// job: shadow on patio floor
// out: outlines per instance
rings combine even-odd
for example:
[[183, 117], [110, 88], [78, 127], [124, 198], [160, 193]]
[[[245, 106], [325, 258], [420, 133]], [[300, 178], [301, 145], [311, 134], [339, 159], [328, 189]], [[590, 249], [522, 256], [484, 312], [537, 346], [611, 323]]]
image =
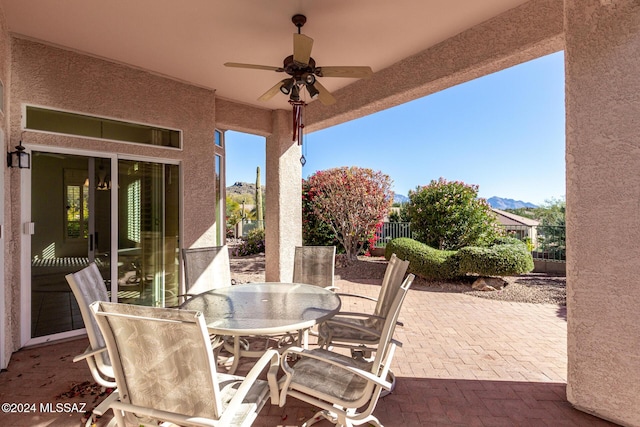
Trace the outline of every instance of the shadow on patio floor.
[[[405, 326], [396, 330], [396, 338], [405, 343], [396, 353], [393, 369], [398, 379], [396, 391], [379, 401], [375, 414], [386, 427], [437, 425], [448, 426], [600, 426], [615, 425], [572, 408], [566, 399], [566, 324], [563, 307], [549, 304], [528, 304], [486, 300], [457, 293], [427, 292], [411, 289], [400, 315]], [[0, 402], [23, 404], [20, 413], [0, 412], [0, 426], [81, 426], [81, 403], [90, 410], [100, 398], [93, 387], [76, 387], [91, 378], [86, 363], [72, 363], [72, 357], [83, 352], [87, 344], [86, 337], [22, 350], [14, 354], [7, 370], [0, 374]], [[298, 426], [315, 413], [314, 407], [290, 398], [284, 408], [267, 405], [254, 423], [255, 427], [283, 427]], [[344, 292], [377, 296], [380, 283], [367, 279], [359, 281], [336, 280], [336, 285]], [[371, 311], [373, 307], [344, 299], [343, 310], [356, 311]], [[69, 410], [58, 412], [52, 411], [56, 403], [67, 403]], [[251, 365], [251, 358], [239, 370], [245, 370]], [[97, 426], [104, 426], [108, 419], [101, 419]], [[318, 427], [328, 427], [330, 423], [323, 421]]]

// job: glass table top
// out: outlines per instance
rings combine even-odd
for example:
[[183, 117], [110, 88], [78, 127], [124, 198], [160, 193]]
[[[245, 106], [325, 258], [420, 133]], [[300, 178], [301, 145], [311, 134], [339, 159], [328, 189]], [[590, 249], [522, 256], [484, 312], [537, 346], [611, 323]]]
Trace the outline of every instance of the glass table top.
[[287, 332], [309, 328], [337, 314], [340, 309], [341, 303], [339, 296], [333, 292], [320, 287], [303, 284], [270, 282], [272, 283], [254, 283], [235, 285], [207, 291], [192, 298], [183, 304], [180, 308], [201, 311], [206, 319], [207, 326], [212, 332], [233, 335], [271, 334]]

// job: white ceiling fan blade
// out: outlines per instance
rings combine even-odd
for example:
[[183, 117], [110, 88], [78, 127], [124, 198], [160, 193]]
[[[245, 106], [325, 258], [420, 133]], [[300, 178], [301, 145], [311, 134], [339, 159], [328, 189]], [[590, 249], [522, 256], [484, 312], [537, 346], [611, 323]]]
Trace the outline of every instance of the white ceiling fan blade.
[[308, 65], [313, 45], [313, 39], [305, 35], [301, 34], [294, 33], [293, 43], [294, 41], [293, 52], [294, 52], [293, 57], [294, 61], [298, 63]]
[[324, 105], [331, 105], [336, 103], [336, 100], [332, 94], [323, 86], [322, 86], [318, 80], [316, 80], [314, 84], [319, 93], [318, 96], [318, 100]]
[[277, 83], [271, 88], [258, 98], [259, 101], [266, 101], [270, 99], [280, 92], [280, 88], [282, 85], [287, 79], [285, 79]]
[[228, 67], [254, 69], [255, 69], [280, 72], [284, 71], [284, 69], [280, 67], [267, 66], [263, 65], [248, 64], [240, 63], [226, 62], [228, 63], [223, 64]]
[[369, 78], [372, 76], [373, 72], [371, 68], [367, 66], [326, 66], [321, 67], [317, 67], [315, 73], [317, 75], [321, 77], [335, 77], [358, 78]]

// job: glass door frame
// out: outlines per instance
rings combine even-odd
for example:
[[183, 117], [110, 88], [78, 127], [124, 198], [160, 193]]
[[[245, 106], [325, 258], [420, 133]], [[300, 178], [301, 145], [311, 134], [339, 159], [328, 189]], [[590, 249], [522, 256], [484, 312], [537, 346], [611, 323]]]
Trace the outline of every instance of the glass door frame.
[[[31, 169], [19, 169], [20, 177], [20, 197], [21, 209], [19, 229], [20, 236], [20, 306], [21, 310], [20, 319], [20, 347], [42, 343], [86, 334], [86, 328], [77, 329], [56, 334], [33, 338], [31, 336], [31, 305], [32, 301], [31, 270], [31, 240], [32, 236], [29, 231], [32, 226], [31, 187]], [[181, 160], [130, 155], [99, 151], [77, 149], [43, 145], [25, 144], [25, 151], [30, 154], [34, 151], [110, 159], [111, 168], [111, 223], [110, 248], [111, 257], [110, 270], [112, 289], [111, 301], [117, 302], [117, 282], [118, 272], [117, 258], [118, 248], [118, 160], [133, 160], [165, 164], [181, 165]], [[183, 194], [180, 190], [179, 205], [179, 234], [183, 236]], [[183, 177], [182, 168], [180, 168], [179, 179], [179, 189], [183, 188]], [[181, 277], [179, 286], [182, 290], [184, 286]]]

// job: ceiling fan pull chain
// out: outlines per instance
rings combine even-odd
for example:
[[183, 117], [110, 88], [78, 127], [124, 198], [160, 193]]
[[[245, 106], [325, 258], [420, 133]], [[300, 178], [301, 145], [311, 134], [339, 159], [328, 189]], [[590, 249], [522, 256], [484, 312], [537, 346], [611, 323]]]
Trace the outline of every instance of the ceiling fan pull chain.
[[300, 160], [301, 163], [303, 167], [305, 166], [307, 159], [306, 161], [307, 147], [308, 146], [304, 145], [302, 147], [302, 154]]

